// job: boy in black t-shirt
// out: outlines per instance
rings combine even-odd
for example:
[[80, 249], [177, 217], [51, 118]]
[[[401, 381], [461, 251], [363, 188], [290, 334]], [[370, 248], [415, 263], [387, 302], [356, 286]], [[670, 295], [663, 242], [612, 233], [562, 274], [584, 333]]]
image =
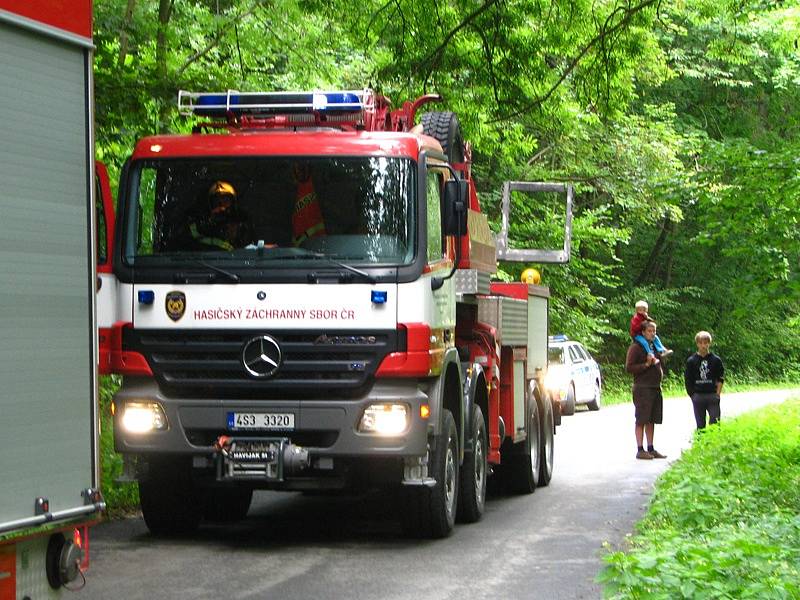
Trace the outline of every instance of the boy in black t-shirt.
[[699, 331], [694, 338], [698, 348], [697, 352], [688, 358], [684, 374], [686, 391], [692, 400], [697, 429], [702, 431], [706, 426], [706, 412], [709, 417], [709, 424], [718, 423], [720, 416], [720, 395], [724, 380], [724, 367], [720, 358], [709, 350], [712, 340], [711, 334], [706, 331]]

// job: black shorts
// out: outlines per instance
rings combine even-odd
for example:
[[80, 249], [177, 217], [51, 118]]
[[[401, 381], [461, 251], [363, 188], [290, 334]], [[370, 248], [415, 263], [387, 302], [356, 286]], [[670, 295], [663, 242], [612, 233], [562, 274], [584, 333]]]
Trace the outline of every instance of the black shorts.
[[644, 387], [634, 385], [632, 390], [633, 394], [633, 401], [635, 408], [635, 420], [637, 425], [642, 425], [650, 423], [661, 424], [663, 419], [663, 398], [661, 389], [654, 387]]

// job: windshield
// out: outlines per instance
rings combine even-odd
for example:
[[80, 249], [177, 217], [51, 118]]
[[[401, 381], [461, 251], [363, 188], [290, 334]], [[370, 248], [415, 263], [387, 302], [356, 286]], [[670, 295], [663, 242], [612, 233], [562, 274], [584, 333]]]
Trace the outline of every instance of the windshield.
[[401, 265], [412, 262], [414, 250], [412, 240], [415, 170], [410, 159], [378, 157], [346, 158], [242, 158], [230, 159], [185, 159], [141, 162], [133, 168], [129, 193], [128, 222], [123, 239], [124, 261], [130, 265], [195, 264], [199, 261], [223, 263], [226, 269], [244, 266], [297, 268], [303, 260], [316, 264], [334, 259], [350, 264]]
[[548, 355], [549, 359], [548, 361], [550, 365], [560, 365], [565, 363], [563, 347], [548, 347]]

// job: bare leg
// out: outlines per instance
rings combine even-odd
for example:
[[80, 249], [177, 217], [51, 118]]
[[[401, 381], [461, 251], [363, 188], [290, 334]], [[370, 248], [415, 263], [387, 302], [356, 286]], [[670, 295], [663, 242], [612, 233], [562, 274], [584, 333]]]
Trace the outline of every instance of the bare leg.
[[635, 424], [635, 435], [638, 448], [639, 447], [643, 447], [643, 443], [644, 425]]
[[650, 447], [654, 446], [654, 423], [647, 423], [644, 427], [645, 433], [648, 440], [648, 446]]

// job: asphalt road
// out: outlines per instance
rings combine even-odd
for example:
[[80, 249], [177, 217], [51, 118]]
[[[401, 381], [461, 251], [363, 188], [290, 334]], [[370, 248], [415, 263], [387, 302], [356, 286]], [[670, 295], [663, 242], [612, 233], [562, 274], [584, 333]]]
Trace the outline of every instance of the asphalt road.
[[[528, 496], [489, 497], [485, 516], [478, 524], [458, 526], [451, 538], [435, 541], [418, 541], [402, 538], [390, 496], [375, 494], [364, 497], [325, 497], [273, 492], [257, 492], [247, 520], [233, 526], [205, 526], [191, 539], [163, 540], [151, 537], [140, 517], [107, 523], [92, 529], [91, 566], [81, 600], [100, 599], [333, 599], [562, 599], [601, 598], [601, 589], [593, 580], [602, 567], [603, 543], [619, 548], [643, 514], [656, 477], [689, 446], [694, 426], [690, 402], [686, 398], [666, 400], [664, 424], [656, 428], [656, 448], [669, 456], [667, 460], [635, 461], [632, 405], [605, 407], [594, 413], [584, 411], [565, 417], [556, 437], [556, 463], [552, 484]], [[787, 398], [790, 391], [723, 394], [723, 418]]]

